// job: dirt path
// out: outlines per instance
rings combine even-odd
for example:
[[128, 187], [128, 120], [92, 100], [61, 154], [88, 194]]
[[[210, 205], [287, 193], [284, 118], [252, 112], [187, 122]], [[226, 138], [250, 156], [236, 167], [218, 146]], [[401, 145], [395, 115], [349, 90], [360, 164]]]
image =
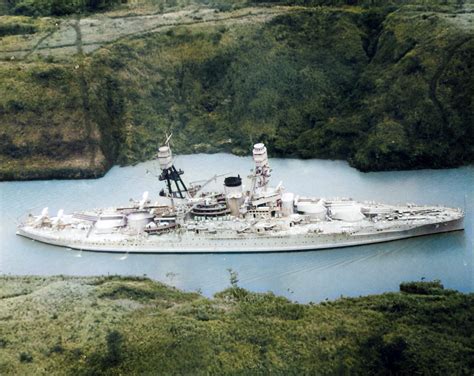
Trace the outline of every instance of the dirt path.
[[262, 8], [252, 7], [230, 12], [222, 12], [209, 8], [191, 8], [169, 13], [133, 16], [111, 17], [101, 14], [79, 19], [62, 20], [58, 25], [58, 29], [45, 34], [37, 34], [21, 43], [14, 49], [3, 48], [0, 39], [0, 59], [9, 59], [13, 56], [17, 59], [24, 60], [38, 55], [59, 57], [83, 53], [87, 54], [92, 52], [104, 45], [112, 43], [122, 38], [166, 31], [170, 28], [182, 26], [197, 26], [203, 24], [220, 24], [229, 25], [243, 23], [265, 22], [276, 16], [297, 10], [297, 8], [283, 7]]
[[83, 54], [82, 39], [82, 34], [80, 22], [80, 18], [78, 17], [76, 21], [72, 25], [76, 33], [76, 37], [75, 44], [77, 49], [77, 53], [81, 55]]

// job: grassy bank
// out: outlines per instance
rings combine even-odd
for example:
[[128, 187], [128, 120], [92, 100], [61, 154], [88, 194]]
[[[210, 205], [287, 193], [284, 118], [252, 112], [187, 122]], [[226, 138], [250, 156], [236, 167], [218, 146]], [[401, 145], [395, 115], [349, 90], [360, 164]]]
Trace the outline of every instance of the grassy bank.
[[68, 169], [53, 160], [72, 161], [83, 158], [82, 168], [100, 174], [113, 163], [130, 164], [153, 157], [165, 132], [173, 132], [176, 152], [226, 152], [248, 155], [252, 142], [267, 142], [272, 156], [288, 156], [345, 159], [362, 171], [450, 167], [470, 163], [474, 160], [474, 82], [472, 72], [474, 57], [474, 8], [467, 3], [429, 1], [355, 2], [279, 1], [269, 4], [217, 1], [208, 3], [188, 1], [166, 2], [141, 1], [132, 5], [123, 4], [106, 13], [57, 18], [5, 17], [0, 21], [0, 57], [0, 88], [5, 95], [0, 98], [0, 179], [29, 178], [22, 168], [34, 160], [46, 177], [69, 177]]
[[297, 304], [271, 294], [254, 294], [235, 285], [208, 300], [197, 293], [185, 293], [146, 279], [119, 277], [76, 278], [68, 277], [5, 277], [0, 277], [0, 319], [2, 323], [0, 338], [0, 374], [228, 374], [452, 374], [467, 375], [473, 372], [474, 296], [443, 289], [439, 282], [402, 283], [401, 292], [305, 305]]

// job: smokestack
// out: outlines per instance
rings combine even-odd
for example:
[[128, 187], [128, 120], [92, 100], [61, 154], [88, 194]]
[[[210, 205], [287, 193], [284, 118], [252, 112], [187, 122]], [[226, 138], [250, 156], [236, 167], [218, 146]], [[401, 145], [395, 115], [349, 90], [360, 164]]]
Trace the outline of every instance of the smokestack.
[[225, 192], [227, 204], [229, 208], [232, 216], [240, 217], [240, 207], [244, 201], [242, 185], [242, 181], [239, 175], [236, 177], [229, 177], [225, 178], [224, 182]]

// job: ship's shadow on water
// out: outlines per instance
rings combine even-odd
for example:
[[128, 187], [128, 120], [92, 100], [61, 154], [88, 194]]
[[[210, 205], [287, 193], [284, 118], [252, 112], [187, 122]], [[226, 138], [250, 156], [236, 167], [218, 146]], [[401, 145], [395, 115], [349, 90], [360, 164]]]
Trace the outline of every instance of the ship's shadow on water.
[[[0, 219], [0, 274], [67, 275], [103, 275], [112, 274], [146, 276], [189, 291], [202, 291], [207, 297], [230, 286], [228, 268], [237, 272], [240, 286], [253, 291], [264, 292], [270, 291], [298, 302], [318, 301], [346, 296], [356, 296], [397, 290], [401, 281], [440, 279], [446, 287], [466, 291], [473, 291], [473, 247], [474, 167], [445, 170], [430, 170], [363, 174], [349, 167], [343, 162], [288, 159], [271, 160], [274, 184], [282, 180], [289, 191], [326, 197], [335, 196], [392, 203], [413, 202], [423, 204], [436, 204], [466, 208], [465, 231], [434, 235], [371, 245], [337, 249], [286, 253], [232, 254], [166, 254], [98, 253], [65, 249], [31, 241], [15, 235], [15, 219], [33, 208], [38, 212], [47, 205], [53, 213], [62, 208], [67, 212], [81, 209], [117, 205], [128, 201], [130, 197], [139, 198], [146, 189], [153, 197], [159, 190], [159, 183], [145, 174], [146, 169], [152, 169], [152, 162], [124, 168], [114, 168], [104, 178], [95, 180], [16, 182], [0, 183], [0, 202], [2, 215]], [[251, 164], [251, 159], [222, 154], [181, 156], [176, 163], [186, 171], [184, 176], [189, 182], [202, 177], [202, 171], [212, 171], [209, 175], [237, 170], [243, 177]]]

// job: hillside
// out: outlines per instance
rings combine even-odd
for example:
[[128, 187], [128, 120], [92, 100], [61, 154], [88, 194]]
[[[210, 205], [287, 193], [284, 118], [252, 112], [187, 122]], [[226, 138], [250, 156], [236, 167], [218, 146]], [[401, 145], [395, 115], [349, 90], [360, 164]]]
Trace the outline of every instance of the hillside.
[[111, 277], [83, 278], [61, 277], [4, 277], [0, 278], [0, 317], [2, 324], [0, 335], [0, 374], [5, 375], [73, 374], [78, 375], [129, 374], [309, 374], [332, 375], [336, 374], [471, 375], [473, 371], [474, 295], [445, 290], [437, 281], [401, 284], [402, 292], [356, 298], [341, 298], [336, 301], [305, 305], [297, 304], [271, 294], [255, 294], [239, 288], [236, 284], [209, 300], [196, 293], [186, 293], [143, 278]]
[[173, 132], [176, 153], [225, 151], [248, 155], [252, 142], [267, 141], [271, 155], [344, 159], [363, 171], [377, 170], [450, 167], [470, 163], [474, 160], [474, 74], [474, 6], [468, 2], [425, 1], [357, 2], [328, 1], [323, 6], [317, 1], [258, 3], [215, 1], [140, 1], [119, 5], [112, 4], [98, 13], [86, 7], [66, 10], [42, 7], [38, 13], [50, 17], [31, 17], [32, 10], [18, 5], [36, 3], [24, 0], [9, 12], [26, 14], [0, 17], [0, 173], [0, 180], [54, 177], [90, 177], [102, 175], [113, 164], [130, 164], [153, 157], [166, 132]]

